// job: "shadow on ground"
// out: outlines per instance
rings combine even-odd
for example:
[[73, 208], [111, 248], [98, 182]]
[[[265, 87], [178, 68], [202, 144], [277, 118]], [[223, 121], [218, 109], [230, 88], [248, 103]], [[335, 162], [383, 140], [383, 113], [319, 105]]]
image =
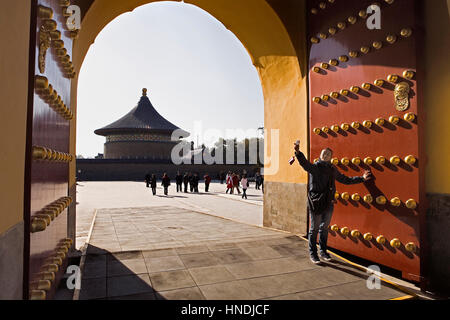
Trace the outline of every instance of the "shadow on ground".
[[384, 283], [381, 290], [368, 290], [366, 284], [367, 274], [345, 263], [336, 260], [318, 265], [313, 265], [309, 260], [306, 243], [296, 236], [282, 238], [235, 243], [230, 243], [141, 251], [133, 251], [113, 253], [93, 245], [88, 246], [82, 269], [81, 289], [79, 293], [79, 300], [245, 300], [271, 299], [294, 300], [382, 300], [400, 297], [405, 295]]
[[162, 206], [160, 207], [99, 209], [81, 263], [81, 289], [74, 295], [81, 300], [111, 299], [118, 300], [132, 299], [137, 300], [252, 300], [269, 299], [292, 300], [384, 300], [406, 296], [402, 292], [384, 284], [377, 290], [370, 290], [367, 285], [369, 275], [353, 266], [337, 260], [316, 265], [310, 261], [307, 242], [294, 235], [237, 222], [176, 207]]
[[138, 251], [115, 253], [111, 253], [104, 249], [89, 245], [82, 269], [82, 279], [78, 299], [83, 300], [153, 300], [165, 299], [157, 293], [152, 286], [142, 254], [142, 252]]

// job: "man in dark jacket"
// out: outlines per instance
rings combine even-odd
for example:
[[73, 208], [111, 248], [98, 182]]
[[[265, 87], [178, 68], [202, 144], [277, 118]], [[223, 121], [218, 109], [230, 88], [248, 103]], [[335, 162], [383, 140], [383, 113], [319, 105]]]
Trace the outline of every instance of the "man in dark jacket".
[[162, 180], [162, 185], [164, 188], [164, 193], [167, 197], [168, 193], [168, 189], [171, 184], [170, 179], [166, 173], [164, 173]]
[[261, 177], [259, 173], [260, 172], [257, 172], [255, 178], [255, 184], [256, 190], [260, 190], [261, 181]]
[[194, 175], [191, 173], [189, 173], [189, 180], [190, 192], [193, 193], [194, 191]]
[[189, 176], [189, 175], [186, 172], [183, 178], [184, 188], [184, 192], [187, 193], [188, 193]]
[[176, 181], [177, 192], [182, 192], [183, 177], [179, 171], [178, 171], [175, 179]]
[[145, 177], [146, 187], [149, 188], [150, 186], [150, 182], [151, 178], [150, 174], [147, 174]]
[[335, 166], [331, 164], [333, 152], [330, 148], [322, 150], [319, 161], [313, 164], [308, 161], [300, 150], [298, 144], [295, 144], [295, 155], [300, 164], [309, 175], [308, 197], [310, 200], [312, 196], [324, 194], [326, 203], [325, 208], [319, 212], [311, 212], [311, 202], [309, 202], [310, 215], [311, 225], [308, 237], [310, 257], [312, 262], [315, 264], [321, 263], [317, 254], [317, 245], [316, 247], [317, 234], [319, 234], [320, 257], [326, 261], [330, 261], [331, 258], [327, 251], [328, 228], [331, 221], [334, 205], [334, 195], [336, 191], [335, 181], [348, 185], [362, 183], [372, 178], [370, 171], [366, 171], [362, 177], [348, 177], [339, 172]]
[[157, 181], [155, 174], [152, 174], [150, 181], [150, 183], [153, 195], [155, 196], [156, 195]]
[[198, 190], [199, 182], [200, 179], [197, 173], [195, 173], [193, 177], [193, 192], [198, 193], [199, 193], [199, 188]]

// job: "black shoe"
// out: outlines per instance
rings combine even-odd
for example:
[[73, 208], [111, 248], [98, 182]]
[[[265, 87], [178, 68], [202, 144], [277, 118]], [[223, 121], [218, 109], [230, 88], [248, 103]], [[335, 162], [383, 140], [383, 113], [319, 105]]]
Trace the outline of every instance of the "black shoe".
[[320, 264], [320, 260], [317, 255], [312, 255], [311, 254], [310, 259], [312, 263], [318, 265], [316, 264]]
[[322, 253], [319, 255], [321, 256], [319, 257], [325, 261], [329, 262], [333, 259], [332, 258], [328, 253]]

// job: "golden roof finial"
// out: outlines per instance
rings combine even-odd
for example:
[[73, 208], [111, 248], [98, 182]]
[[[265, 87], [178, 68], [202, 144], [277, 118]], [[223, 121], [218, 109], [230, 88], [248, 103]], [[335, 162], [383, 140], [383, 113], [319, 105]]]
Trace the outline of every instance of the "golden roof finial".
[[147, 89], [145, 88], [142, 89], [143, 95], [143, 96], [147, 96]]

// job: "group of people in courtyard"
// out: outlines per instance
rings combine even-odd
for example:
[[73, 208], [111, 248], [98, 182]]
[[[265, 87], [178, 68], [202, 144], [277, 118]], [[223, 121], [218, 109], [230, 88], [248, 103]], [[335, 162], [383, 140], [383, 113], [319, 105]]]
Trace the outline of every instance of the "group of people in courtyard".
[[[189, 191], [192, 193], [199, 193], [199, 186], [200, 178], [197, 173], [186, 173], [183, 175], [178, 171], [175, 180], [177, 193], [182, 192], [188, 193]], [[147, 188], [151, 188], [153, 195], [156, 195], [157, 179], [155, 174], [147, 174], [145, 178]], [[164, 189], [164, 193], [167, 197], [168, 193], [168, 190], [171, 184], [171, 180], [167, 173], [164, 173], [161, 180], [161, 184]], [[211, 177], [207, 174], [203, 177], [205, 181], [205, 191], [208, 192], [211, 181]]]
[[[234, 194], [235, 189], [240, 196], [241, 192], [240, 186], [242, 189], [242, 199], [247, 199], [247, 190], [250, 186], [250, 182], [247, 173], [244, 171], [241, 175], [230, 171], [225, 175], [222, 171], [218, 176], [218, 177], [222, 185], [225, 180], [226, 186], [226, 193]], [[183, 174], [177, 172], [175, 179], [177, 193], [183, 192], [186, 193], [199, 193], [199, 184], [201, 179], [197, 173], [187, 172]], [[145, 180], [147, 188], [151, 188], [154, 196], [156, 195], [157, 185], [157, 178], [155, 174], [150, 174], [150, 173], [145, 176]], [[171, 184], [171, 180], [167, 173], [164, 173], [161, 180], [161, 185], [164, 189], [164, 195], [168, 196], [168, 191]], [[258, 172], [255, 176], [255, 186], [256, 190], [262, 190], [264, 193], [264, 177]], [[204, 185], [205, 185], [204, 189], [206, 193], [210, 191], [209, 190], [212, 179], [210, 175], [207, 172], [203, 177]]]
[[[229, 171], [226, 176], [225, 178], [226, 186], [226, 194], [231, 193], [229, 194], [234, 194], [234, 190], [236, 190], [239, 195], [241, 194], [240, 185], [242, 188], [242, 199], [248, 199], [247, 196], [247, 190], [250, 186], [250, 182], [246, 173], [244, 173], [241, 175]], [[258, 178], [259, 174], [258, 172], [256, 177], [255, 175], [256, 189], [259, 189], [261, 182], [260, 178]]]

